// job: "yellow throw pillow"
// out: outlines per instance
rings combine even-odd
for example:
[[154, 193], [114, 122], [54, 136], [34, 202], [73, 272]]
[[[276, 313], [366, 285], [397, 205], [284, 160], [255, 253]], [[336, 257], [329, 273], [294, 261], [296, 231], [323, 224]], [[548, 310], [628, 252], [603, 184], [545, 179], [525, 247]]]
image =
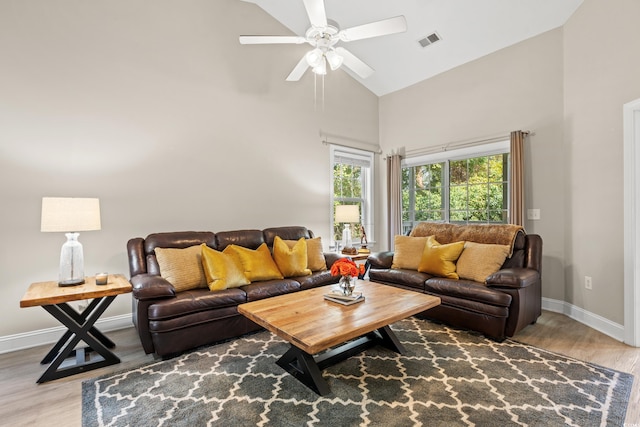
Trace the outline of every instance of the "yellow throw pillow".
[[[307, 248], [307, 268], [313, 272], [319, 271], [323, 271], [327, 270], [326, 261], [324, 254], [324, 251], [321, 240], [321, 237], [315, 237], [317, 238], [305, 239]], [[293, 248], [298, 241], [294, 240], [283, 240], [289, 248]]]
[[236, 253], [241, 262], [245, 277], [252, 282], [277, 279], [282, 279], [284, 278], [274, 261], [268, 248], [265, 242], [255, 250], [236, 245], [229, 245], [223, 252], [228, 248]]
[[210, 248], [205, 244], [201, 244], [201, 250], [202, 262], [206, 280], [211, 291], [219, 290], [247, 285], [251, 282], [246, 278], [241, 268], [231, 256], [225, 253]]
[[307, 268], [308, 261], [307, 258], [307, 245], [304, 238], [299, 239], [291, 248], [277, 235], [274, 240], [273, 249], [273, 258], [278, 268], [284, 277], [293, 277], [306, 276], [311, 274], [311, 270]]
[[441, 245], [437, 241], [434, 236], [429, 236], [427, 240], [419, 266], [418, 271], [438, 276], [455, 279], [460, 278], [456, 272], [456, 261], [460, 256], [464, 248], [464, 241]]
[[477, 282], [485, 283], [488, 276], [498, 271], [504, 263], [510, 251], [510, 246], [506, 245], [488, 244], [482, 244], [469, 241], [465, 243], [464, 249], [457, 262], [457, 273], [461, 279], [473, 280]]
[[428, 237], [412, 237], [400, 235], [396, 235], [394, 239], [394, 254], [391, 269], [403, 269], [418, 270], [421, 261]]
[[199, 245], [195, 245], [187, 248], [156, 248], [155, 252], [160, 270], [160, 275], [172, 284], [177, 292], [206, 287], [207, 283], [201, 261], [201, 249]]

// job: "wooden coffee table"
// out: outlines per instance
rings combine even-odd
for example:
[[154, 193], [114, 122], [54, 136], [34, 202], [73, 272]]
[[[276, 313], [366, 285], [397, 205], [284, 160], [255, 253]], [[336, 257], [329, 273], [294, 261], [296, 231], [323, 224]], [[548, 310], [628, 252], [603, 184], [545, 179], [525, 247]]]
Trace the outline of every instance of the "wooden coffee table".
[[237, 310], [251, 320], [292, 344], [289, 349], [276, 363], [321, 396], [330, 393], [328, 385], [322, 376], [321, 370], [376, 344], [380, 344], [403, 355], [404, 348], [390, 328], [390, 324], [431, 308], [440, 304], [440, 298], [372, 282], [359, 280], [355, 291], [365, 294], [365, 301], [347, 306], [325, 300], [322, 295], [329, 293], [336, 285], [331, 285], [269, 298], [239, 305]]
[[[85, 277], [85, 283], [77, 286], [60, 287], [56, 281], [32, 283], [20, 302], [20, 307], [26, 307], [41, 306], [68, 329], [40, 363], [50, 365], [36, 383], [40, 383], [118, 363], [120, 359], [108, 349], [115, 347], [114, 343], [97, 329], [94, 324], [111, 303], [117, 295], [132, 292], [132, 286], [122, 274], [109, 274], [107, 285], [96, 285], [95, 277]], [[86, 309], [80, 314], [67, 303], [85, 299], [92, 299]], [[81, 340], [90, 347], [80, 348], [75, 348]]]

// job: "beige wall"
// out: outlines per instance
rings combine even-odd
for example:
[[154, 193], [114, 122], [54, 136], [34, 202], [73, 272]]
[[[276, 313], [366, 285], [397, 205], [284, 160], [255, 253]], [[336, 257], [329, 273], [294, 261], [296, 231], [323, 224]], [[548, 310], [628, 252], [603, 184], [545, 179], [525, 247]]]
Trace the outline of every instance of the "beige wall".
[[[385, 153], [400, 147], [411, 149], [491, 136], [517, 129], [532, 130], [535, 134], [527, 140], [526, 208], [540, 208], [542, 220], [526, 222], [526, 230], [543, 236], [543, 296], [572, 304], [618, 324], [623, 324], [623, 211], [622, 104], [640, 97], [640, 27], [636, 22], [640, 12], [640, 2], [633, 0], [618, 1], [615, 6], [599, 0], [586, 0], [563, 28], [554, 30], [500, 51], [380, 99], [380, 141]], [[593, 291], [584, 289], [584, 275], [593, 277]]]
[[[46, 196], [100, 197], [102, 208], [102, 231], [81, 233], [87, 275], [104, 270], [128, 274], [125, 246], [129, 238], [160, 231], [195, 230], [217, 231], [287, 225], [304, 225], [329, 241], [329, 149], [320, 143], [319, 131], [373, 143], [378, 143], [378, 98], [340, 70], [326, 78], [326, 105], [315, 108], [312, 75], [295, 84], [284, 80], [305, 50], [304, 46], [239, 46], [238, 34], [265, 33], [286, 34], [286, 29], [254, 5], [234, 0], [204, 0], [147, 2], [123, 0], [96, 2], [77, 0], [0, 1], [0, 214], [0, 266], [3, 294], [0, 304], [0, 338], [58, 325], [43, 309], [19, 309], [19, 302], [30, 282], [57, 279], [58, 261], [63, 234], [39, 232], [41, 197]], [[130, 296], [119, 296], [105, 316], [129, 313]]]
[[562, 186], [556, 183], [564, 181], [564, 168], [562, 144], [563, 137], [562, 116], [563, 111], [562, 90], [562, 29], [556, 29], [457, 68], [398, 92], [380, 98], [380, 141], [385, 153], [402, 146], [409, 151], [423, 147], [441, 146], [451, 142], [473, 140], [501, 134], [506, 135], [513, 130], [532, 130], [535, 134], [526, 141], [526, 208], [541, 208], [541, 221], [527, 221], [525, 225], [528, 232], [541, 234], [544, 240], [543, 281], [543, 292], [546, 297], [563, 299], [564, 227], [564, 198]]
[[[566, 257], [566, 301], [618, 323], [623, 324], [623, 150], [622, 105], [640, 97], [640, 2], [633, 0], [616, 0], [615, 5], [595, 0], [586, 0], [564, 27], [564, 100], [565, 106], [564, 117], [566, 165], [565, 199]], [[584, 275], [593, 277], [593, 291], [586, 291], [584, 287]]]

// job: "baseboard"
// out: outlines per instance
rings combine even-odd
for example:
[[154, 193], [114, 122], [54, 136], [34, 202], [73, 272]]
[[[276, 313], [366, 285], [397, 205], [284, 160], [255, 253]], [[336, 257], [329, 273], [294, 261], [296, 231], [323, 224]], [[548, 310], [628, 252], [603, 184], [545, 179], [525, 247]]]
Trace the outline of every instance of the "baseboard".
[[563, 314], [579, 322], [611, 337], [619, 341], [624, 342], [624, 326], [619, 324], [569, 303], [562, 301], [542, 297], [542, 308], [546, 310]]
[[[563, 301], [542, 297], [542, 309], [563, 314], [619, 341], [624, 342], [624, 326], [611, 321], [598, 315], [594, 314], [572, 304]], [[56, 342], [66, 330], [62, 325], [57, 327], [44, 329], [18, 334], [0, 337], [0, 354], [39, 346]], [[105, 332], [132, 327], [131, 313], [100, 319], [95, 323], [99, 330]]]
[[[11, 352], [43, 345], [57, 342], [64, 332], [66, 332], [66, 328], [62, 326], [49, 328], [18, 334], [0, 337], [0, 354]], [[96, 326], [100, 331], [105, 332], [121, 329], [133, 326], [131, 314], [123, 314], [125, 315], [114, 316], [100, 319], [96, 322]]]

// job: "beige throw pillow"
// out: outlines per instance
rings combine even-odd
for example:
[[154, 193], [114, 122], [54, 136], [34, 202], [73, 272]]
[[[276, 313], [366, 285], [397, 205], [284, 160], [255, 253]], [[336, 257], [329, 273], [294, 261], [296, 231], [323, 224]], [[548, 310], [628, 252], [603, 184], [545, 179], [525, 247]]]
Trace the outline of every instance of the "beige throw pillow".
[[395, 235], [394, 242], [395, 247], [391, 269], [405, 269], [418, 270], [418, 269], [428, 237], [412, 237], [399, 235]]
[[176, 248], [156, 248], [155, 252], [159, 267], [161, 276], [171, 283], [177, 292], [193, 289], [207, 287], [207, 282], [201, 260], [201, 247], [197, 245], [182, 249]]
[[486, 244], [482, 244], [469, 241], [465, 243], [464, 249], [457, 262], [457, 273], [461, 279], [473, 280], [481, 283], [485, 283], [488, 276], [498, 271], [503, 265], [510, 250], [509, 245]]
[[[307, 247], [307, 268], [313, 272], [327, 270], [326, 261], [322, 244], [321, 237], [315, 237], [317, 238], [305, 239]], [[298, 241], [296, 240], [283, 240], [289, 248], [293, 248]]]

